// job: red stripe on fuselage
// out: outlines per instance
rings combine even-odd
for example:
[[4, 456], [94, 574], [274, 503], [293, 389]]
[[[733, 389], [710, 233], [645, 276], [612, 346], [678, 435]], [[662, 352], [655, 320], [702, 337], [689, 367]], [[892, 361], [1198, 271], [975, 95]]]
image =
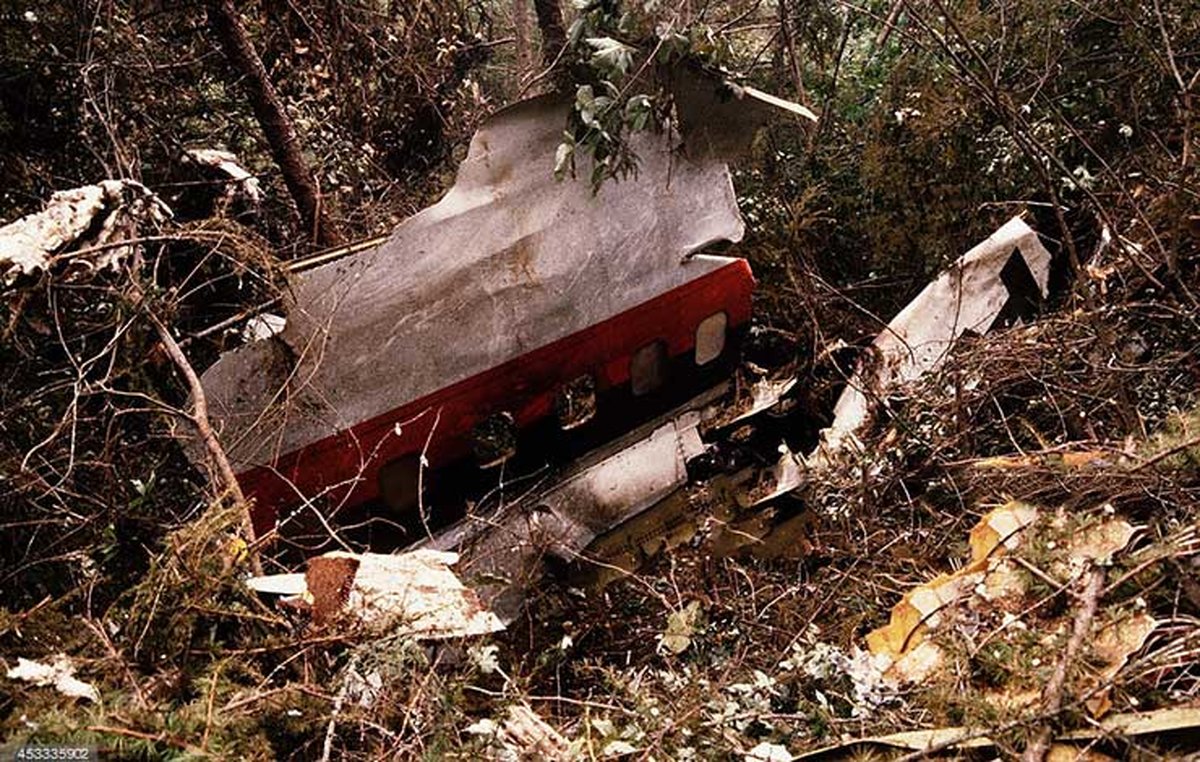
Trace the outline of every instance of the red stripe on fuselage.
[[554, 395], [562, 384], [589, 372], [595, 376], [598, 393], [629, 382], [631, 354], [652, 341], [663, 340], [671, 357], [693, 350], [697, 324], [715, 312], [726, 311], [730, 331], [749, 321], [754, 280], [747, 262], [737, 259], [730, 264], [613, 317], [333, 435], [278, 458], [275, 468], [257, 467], [238, 475], [246, 494], [255, 500], [254, 522], [260, 534], [272, 528], [279, 511], [325, 491], [330, 500], [353, 505], [378, 497], [378, 469], [390, 460], [424, 452], [432, 469], [454, 462], [470, 453], [470, 435], [476, 423], [499, 409], [512, 413], [520, 430], [552, 413]]

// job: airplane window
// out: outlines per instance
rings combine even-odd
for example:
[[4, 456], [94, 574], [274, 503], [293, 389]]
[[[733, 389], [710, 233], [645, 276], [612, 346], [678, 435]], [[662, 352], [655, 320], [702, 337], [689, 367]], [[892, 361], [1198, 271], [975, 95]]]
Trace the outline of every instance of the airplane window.
[[667, 354], [666, 343], [660, 340], [646, 345], [637, 350], [634, 354], [631, 361], [631, 379], [632, 391], [635, 396], [645, 395], [661, 387], [666, 382], [667, 366]]
[[419, 507], [418, 490], [420, 462], [416, 454], [395, 459], [383, 465], [378, 474], [378, 480], [381, 499], [392, 510], [400, 514], [410, 513]]
[[724, 350], [728, 318], [725, 312], [718, 312], [706, 318], [697, 326], [695, 340], [695, 364], [704, 365], [718, 358]]
[[507, 412], [500, 412], [491, 415], [479, 422], [474, 429], [472, 443], [475, 454], [481, 468], [489, 468], [504, 462], [516, 453], [517, 431], [513, 416]]
[[560, 427], [564, 430], [570, 430], [586, 423], [594, 416], [596, 409], [595, 383], [593, 377], [585, 374], [562, 386], [556, 395], [554, 403]]

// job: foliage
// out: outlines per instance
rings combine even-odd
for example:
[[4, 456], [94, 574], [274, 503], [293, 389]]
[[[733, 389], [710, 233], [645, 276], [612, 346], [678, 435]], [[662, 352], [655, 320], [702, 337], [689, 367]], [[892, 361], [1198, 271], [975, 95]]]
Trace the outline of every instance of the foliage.
[[[25, 3], [9, 0], [1, 8], [0, 50], [0, 176], [4, 181], [0, 218], [35, 209], [52, 190], [86, 184], [107, 176], [141, 180], [173, 204], [199, 184], [180, 164], [180, 153], [187, 148], [221, 148], [237, 154], [271, 191], [258, 226], [278, 247], [287, 248], [295, 237], [287, 197], [250, 110], [209, 31], [202, 3], [150, 5], [134, 2], [47, 2], [27, 11]], [[335, 214], [354, 232], [372, 232], [394, 220], [394, 208], [439, 188], [434, 170], [470, 128], [480, 104], [472, 97], [467, 75], [489, 56], [483, 41], [493, 21], [486, 5], [445, 2], [420, 10], [407, 3], [338, 2], [303, 5], [265, 1], [237, 5], [320, 173], [317, 180]], [[397, 192], [397, 180], [413, 184], [413, 191]]]
[[576, 0], [578, 15], [568, 31], [567, 61], [563, 62], [561, 78], [566, 86], [574, 89], [575, 97], [563, 139], [557, 150], [554, 171], [556, 177], [575, 176], [577, 156], [586, 158], [591, 167], [589, 180], [594, 192], [608, 179], [619, 179], [636, 171], [637, 156], [630, 144], [630, 135], [646, 129], [661, 129], [672, 124], [672, 104], [669, 94], [655, 81], [656, 67], [695, 65], [717, 67], [728, 57], [726, 38], [716, 35], [711, 25], [688, 17], [678, 9], [670, 13], [660, 10], [658, 2], [634, 3], [630, 10], [617, 0]]

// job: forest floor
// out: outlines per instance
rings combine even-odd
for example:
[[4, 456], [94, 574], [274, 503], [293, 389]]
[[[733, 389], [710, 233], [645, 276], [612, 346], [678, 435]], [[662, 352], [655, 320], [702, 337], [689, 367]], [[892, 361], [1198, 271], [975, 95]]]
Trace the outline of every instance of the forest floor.
[[[713, 545], [729, 518], [701, 511], [693, 533], [637, 571], [600, 587], [553, 575], [540, 583], [519, 619], [497, 635], [434, 643], [345, 625], [318, 625], [246, 590], [245, 553], [235, 545], [242, 509], [228, 498], [210, 505], [170, 534], [140, 579], [102, 611], [91, 606], [95, 582], [2, 614], [0, 648], [11, 678], [40, 665], [47, 674], [5, 681], [4, 735], [15, 741], [95, 744], [113, 758], [471, 758], [788, 759], [811, 752], [826, 759], [927, 754], [1156, 759], [1195, 751], [1200, 709], [1200, 461], [1195, 312], [1183, 307], [1194, 280], [1165, 295], [1133, 267], [1113, 267], [1078, 284], [1092, 294], [1090, 306], [1063, 299], [1035, 321], [962, 342], [942, 369], [892, 395], [857, 453], [810, 477], [790, 504], [803, 517], [766, 552], [754, 541], [732, 548]], [[801, 385], [821, 386], [819, 367], [800, 369]]]

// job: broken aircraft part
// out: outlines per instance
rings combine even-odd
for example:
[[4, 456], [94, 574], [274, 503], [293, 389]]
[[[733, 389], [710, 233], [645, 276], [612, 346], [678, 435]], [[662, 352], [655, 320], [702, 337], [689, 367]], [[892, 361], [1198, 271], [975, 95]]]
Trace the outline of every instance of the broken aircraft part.
[[122, 180], [108, 180], [54, 193], [42, 211], [22, 217], [0, 228], [0, 286], [11, 286], [20, 276], [33, 276], [53, 268], [64, 268], [68, 274], [113, 270], [138, 253], [137, 243], [121, 244], [139, 238], [143, 227], [155, 225], [171, 217], [171, 211], [156, 195], [140, 183]]
[[[440, 202], [402, 223], [382, 246], [298, 274], [281, 334], [229, 351], [202, 375], [210, 411], [247, 494], [256, 500], [255, 520], [261, 533], [274, 527], [279, 508], [297, 505], [323, 494], [332, 504], [364, 502], [380, 495], [380, 472], [388, 462], [419, 456], [436, 469], [468, 456], [472, 429], [491, 415], [507, 410], [520, 432], [555, 413], [555, 394], [584, 375], [592, 378], [601, 418], [607, 398], [654, 395], [675, 367], [697, 376], [697, 328], [717, 314], [729, 336], [748, 322], [753, 279], [744, 260], [699, 252], [714, 242], [739, 240], [744, 232], [726, 165], [716, 158], [681, 156], [676, 135], [643, 133], [634, 137], [640, 161], [637, 177], [607, 184], [594, 196], [585, 183], [555, 183], [550, 170], [566, 113], [564, 103], [540, 98], [499, 112], [478, 131], [452, 189]], [[710, 323], [701, 350], [707, 361], [714, 345]]]
[[92, 702], [100, 702], [100, 694], [93, 684], [80, 680], [74, 676], [78, 666], [68, 655], [60, 653], [53, 656], [49, 663], [18, 657], [17, 665], [6, 670], [7, 679], [23, 681], [39, 687], [52, 686], [61, 694], [70, 698], [80, 698]]
[[825, 467], [842, 452], [859, 446], [858, 437], [869, 424], [874, 412], [892, 390], [937, 369], [945, 361], [958, 339], [968, 332], [986, 334], [1003, 317], [1017, 318], [1031, 309], [1047, 294], [1050, 254], [1041, 243], [1036, 232], [1016, 216], [942, 272], [880, 332], [837, 401], [832, 424], [821, 432], [816, 450], [804, 457], [781, 444], [781, 456], [773, 467], [764, 471], [758, 481], [739, 491], [737, 501], [745, 507], [769, 501], [801, 486], [807, 472]]
[[682, 406], [679, 410], [655, 420], [580, 461], [575, 468], [491, 515], [473, 515], [421, 545], [425, 547], [462, 553], [464, 573], [489, 606], [506, 622], [517, 615], [529, 588], [542, 576], [547, 556], [565, 564], [573, 562], [595, 537], [665, 500], [688, 482], [687, 461], [705, 450], [699, 434], [700, 410], [725, 393], [728, 385], [721, 385]]
[[[834, 452], [848, 443], [866, 426], [876, 405], [895, 387], [914, 380], [940, 366], [956, 342], [965, 333], [985, 334], [1003, 313], [1047, 296], [1050, 256], [1035, 233], [1020, 217], [1015, 217], [945, 270], [894, 318], [873, 342], [870, 355], [852, 376], [835, 407], [833, 424], [823, 432], [819, 452]], [[1031, 280], [1035, 288], [1033, 294], [1021, 286]]]
[[230, 152], [218, 149], [208, 149], [194, 148], [183, 151], [183, 162], [207, 168], [226, 182], [220, 194], [220, 204], [228, 205], [238, 201], [242, 201], [256, 208], [263, 202], [263, 192], [259, 180], [241, 165], [237, 156]]
[[499, 619], [482, 605], [476, 593], [464, 585], [449, 567], [459, 562], [457, 554], [426, 549], [419, 549], [395, 555], [370, 553], [360, 554], [333, 552], [309, 559], [305, 573], [275, 575], [253, 578], [246, 582], [250, 588], [262, 593], [285, 595], [300, 601], [310, 609], [315, 623], [324, 624], [344, 617], [369, 628], [403, 632], [420, 639], [435, 639], [487, 634], [504, 629]]
[[[537, 99], [500, 112], [478, 131], [452, 189], [436, 204], [403, 223], [388, 240], [351, 258], [329, 258], [297, 275], [282, 331], [225, 354], [202, 377], [212, 412], [248, 494], [255, 498], [259, 532], [273, 529], [281, 507], [310, 506], [316, 496], [341, 505], [379, 498], [396, 508], [422, 506], [422, 471], [464, 462], [474, 449], [479, 466], [508, 464], [529, 431], [545, 422], [562, 432], [593, 429], [614, 399], [632, 403], [686, 388], [677, 378], [725, 378], [734, 341], [748, 324], [753, 278], [741, 259], [701, 253], [711, 243], [740, 240], [743, 229], [723, 157], [734, 154], [713, 119], [708, 140], [684, 152], [673, 134], [635, 136], [641, 163], [637, 177], [606, 185], [595, 195], [582, 183], [555, 184], [550, 173], [567, 106], [553, 99]], [[690, 464], [708, 452], [703, 435], [737, 429], [786, 400], [796, 380], [769, 378], [751, 386], [732, 407], [714, 405], [731, 387], [726, 383], [598, 449], [487, 516], [474, 509], [459, 523], [421, 543], [425, 549], [462, 552], [462, 572], [487, 606], [505, 620], [516, 615], [530, 587], [552, 563], [576, 563], [597, 538], [641, 515], [647, 530], [683, 537]], [[963, 332], [983, 332], [1019, 307], [1045, 295], [1049, 256], [1027, 225], [1015, 218], [949, 268], [897, 316], [872, 346], [876, 362], [862, 362], [838, 404], [834, 423], [808, 461], [780, 442], [774, 465], [744, 467], [721, 474], [726, 544], [736, 550], [744, 537], [762, 545], [776, 524], [794, 525], [800, 517], [752, 510], [797, 488], [808, 468], [855, 438], [887, 391], [938, 366]], [[344, 558], [327, 557], [312, 568], [339, 571], [304, 580], [309, 595], [340, 601], [350, 588], [324, 582], [356, 578]], [[632, 562], [665, 545], [642, 536], [608, 549]], [[690, 116], [706, 94], [701, 86], [690, 93]]]

